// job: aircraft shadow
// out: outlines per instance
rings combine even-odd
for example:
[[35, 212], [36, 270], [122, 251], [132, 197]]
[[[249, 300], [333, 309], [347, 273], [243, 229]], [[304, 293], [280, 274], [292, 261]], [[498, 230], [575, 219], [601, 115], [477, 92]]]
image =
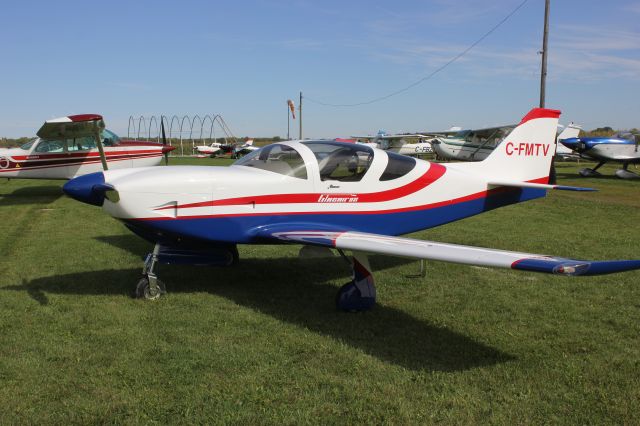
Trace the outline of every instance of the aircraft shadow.
[[[338, 287], [325, 282], [329, 279], [348, 278], [348, 267], [339, 257], [315, 259], [282, 258], [278, 259], [243, 259], [238, 266], [227, 268], [214, 268], [183, 266], [163, 266], [159, 271], [161, 278], [166, 282], [168, 294], [206, 292], [217, 295], [275, 318], [336, 339], [379, 359], [413, 370], [458, 371], [510, 361], [514, 357], [457, 332], [434, 325], [426, 320], [416, 318], [398, 309], [384, 305], [383, 299], [370, 313], [350, 314], [335, 311], [334, 299]], [[140, 269], [94, 271], [41, 278], [4, 288], [11, 291], [25, 291], [40, 304], [48, 304], [47, 293], [93, 295], [116, 294], [130, 294], [140, 274]], [[408, 261], [395, 258], [372, 257], [372, 266], [377, 270], [396, 266]], [[112, 243], [139, 251], [137, 246], [127, 245], [134, 236], [130, 238], [109, 237]]]
[[45, 205], [53, 202], [64, 195], [60, 186], [51, 185], [49, 186], [32, 186], [22, 187], [8, 194], [0, 194], [0, 207], [29, 204], [40, 204]]
[[577, 172], [570, 173], [568, 172], [556, 173], [557, 178], [566, 179], [584, 179], [585, 182], [589, 182], [593, 179], [597, 181], [598, 180], [610, 180], [621, 181], [623, 180], [614, 175], [615, 171], [609, 173], [605, 172], [598, 176], [584, 177], [580, 176]]

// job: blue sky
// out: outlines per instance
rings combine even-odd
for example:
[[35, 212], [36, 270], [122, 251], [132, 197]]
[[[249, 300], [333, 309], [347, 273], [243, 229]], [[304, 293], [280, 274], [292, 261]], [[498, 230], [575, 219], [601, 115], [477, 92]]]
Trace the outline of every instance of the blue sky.
[[[108, 127], [126, 136], [129, 115], [221, 114], [237, 136], [286, 136], [286, 100], [304, 92], [304, 137], [329, 137], [374, 133], [380, 128], [391, 132], [445, 129], [451, 126], [480, 127], [516, 122], [532, 107], [538, 104], [540, 55], [544, 0], [529, 0], [515, 15], [469, 53], [432, 78], [406, 92], [384, 101], [357, 107], [326, 107], [311, 101], [340, 104], [364, 102], [393, 92], [421, 79], [468, 47], [520, 4], [522, 0], [343, 1], [277, 0], [225, 1], [24, 1], [3, 3], [0, 26], [0, 137], [32, 136], [45, 119], [79, 113], [101, 113]], [[640, 1], [551, 0], [547, 107], [563, 110], [561, 122], [576, 121], [588, 129], [606, 125], [616, 128], [640, 127]], [[292, 134], [297, 136], [297, 123], [292, 121]]]

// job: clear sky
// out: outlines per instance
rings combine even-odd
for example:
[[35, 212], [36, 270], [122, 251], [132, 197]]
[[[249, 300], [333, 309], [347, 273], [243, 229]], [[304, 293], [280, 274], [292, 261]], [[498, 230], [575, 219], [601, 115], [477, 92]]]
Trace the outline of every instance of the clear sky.
[[[432, 78], [406, 92], [381, 102], [357, 107], [326, 107], [311, 101], [340, 104], [364, 102], [401, 89], [427, 75], [471, 45], [520, 4], [522, 0], [339, 1], [335, 0], [163, 1], [3, 1], [0, 16], [0, 137], [32, 136], [45, 119], [80, 113], [102, 113], [110, 129], [126, 136], [129, 115], [221, 114], [237, 136], [287, 136], [286, 99], [298, 100], [300, 90], [304, 96], [304, 137], [331, 137], [375, 133], [379, 128], [391, 132], [445, 129], [451, 126], [480, 127], [516, 122], [539, 101], [539, 76], [544, 0], [529, 0], [518, 12], [465, 56]], [[617, 128], [640, 127], [640, 0], [551, 0], [547, 107], [563, 110], [561, 122], [576, 121], [588, 129], [607, 125]], [[297, 135], [297, 121], [292, 123], [292, 135]]]

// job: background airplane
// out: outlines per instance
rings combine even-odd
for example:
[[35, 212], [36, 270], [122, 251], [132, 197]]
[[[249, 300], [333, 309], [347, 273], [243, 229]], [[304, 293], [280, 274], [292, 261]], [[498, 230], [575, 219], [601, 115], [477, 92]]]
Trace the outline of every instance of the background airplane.
[[214, 155], [222, 150], [222, 145], [224, 145], [217, 142], [214, 142], [209, 145], [205, 145], [195, 146], [194, 148], [198, 154], [205, 156], [214, 156]]
[[[432, 140], [433, 147], [437, 157], [441, 159], [463, 161], [482, 161], [496, 148], [513, 129], [516, 125], [507, 125], [503, 126], [480, 129], [472, 129], [463, 130], [451, 135], [451, 131], [445, 132], [439, 132], [442, 136], [438, 136]], [[578, 136], [581, 127], [571, 123], [564, 129], [559, 137], [568, 138]], [[570, 156], [571, 151], [560, 150], [560, 155]]]
[[594, 275], [640, 269], [640, 260], [596, 262], [403, 238], [398, 236], [458, 220], [500, 207], [542, 197], [548, 189], [585, 190], [546, 184], [555, 150], [555, 140], [559, 111], [536, 108], [528, 113], [504, 142], [482, 162], [441, 164], [425, 161], [359, 144], [306, 140], [271, 144], [246, 156], [229, 167], [179, 167], [112, 170], [83, 176], [65, 183], [64, 192], [77, 200], [97, 206], [124, 223], [130, 230], [155, 244], [153, 252], [148, 256], [135, 292], [138, 297], [157, 298], [165, 291], [155, 272], [157, 263], [232, 264], [238, 261], [237, 244], [293, 243], [337, 249], [344, 257], [344, 250], [352, 251], [352, 280], [341, 288], [336, 297], [337, 308], [348, 311], [366, 310], [375, 303], [376, 291], [367, 252], [564, 275]]
[[153, 142], [124, 140], [105, 128], [103, 118], [95, 113], [64, 117], [46, 121], [37, 133], [38, 137], [18, 148], [0, 149], [0, 177], [11, 178], [54, 179], [67, 179], [109, 168], [116, 169], [159, 165], [164, 155], [166, 162], [167, 155], [174, 147]]
[[640, 136], [628, 133], [610, 137], [590, 137], [561, 139], [560, 142], [569, 149], [573, 150], [579, 153], [582, 157], [599, 161], [593, 169], [587, 167], [579, 171], [580, 175], [584, 177], [601, 176], [597, 169], [608, 162], [612, 161], [622, 163], [623, 167], [615, 172], [616, 176], [623, 179], [630, 179], [639, 178], [639, 175], [628, 170], [629, 164], [635, 164], [640, 163]]
[[[581, 126], [571, 122], [562, 130], [557, 137], [557, 142], [559, 142], [564, 139], [574, 138], [578, 137], [581, 130]], [[561, 143], [557, 143], [556, 146], [556, 156], [562, 159], [575, 159], [580, 158], [578, 154]]]
[[428, 154], [433, 152], [432, 146], [430, 142], [426, 141], [429, 137], [428, 135], [416, 134], [387, 134], [384, 130], [380, 130], [375, 136], [350, 136], [360, 141], [364, 141], [371, 146], [376, 148], [393, 152], [403, 155], [415, 155]]

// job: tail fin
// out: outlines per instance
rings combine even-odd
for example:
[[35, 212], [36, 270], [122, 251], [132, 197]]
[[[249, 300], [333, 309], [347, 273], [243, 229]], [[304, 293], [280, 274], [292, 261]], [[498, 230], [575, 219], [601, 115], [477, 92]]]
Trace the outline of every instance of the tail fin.
[[574, 124], [572, 121], [571, 123], [567, 125], [561, 133], [557, 136], [557, 140], [559, 141], [563, 139], [573, 138], [577, 138], [578, 137], [581, 130], [582, 129], [580, 125]]
[[560, 111], [540, 108], [534, 108], [526, 115], [515, 129], [507, 136], [485, 160], [474, 164], [474, 171], [482, 173], [484, 177], [491, 181], [498, 180], [543, 183], [547, 183], [552, 161], [556, 148], [556, 132]]

